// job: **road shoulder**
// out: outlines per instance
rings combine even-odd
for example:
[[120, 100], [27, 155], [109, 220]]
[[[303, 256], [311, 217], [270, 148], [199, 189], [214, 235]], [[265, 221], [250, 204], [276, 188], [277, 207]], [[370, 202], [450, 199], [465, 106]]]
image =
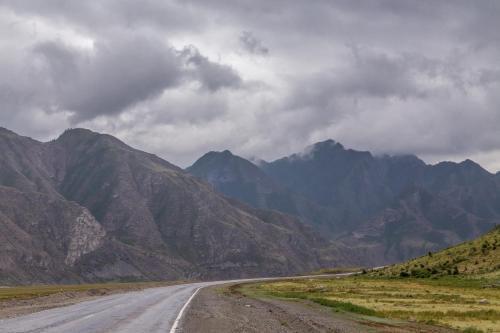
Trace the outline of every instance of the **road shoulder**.
[[181, 332], [203, 332], [208, 333], [243, 332], [268, 333], [275, 332], [279, 333], [298, 332], [336, 332], [340, 333], [369, 332], [410, 332], [447, 333], [456, 331], [414, 323], [391, 322], [383, 320], [377, 321], [370, 321], [344, 313], [338, 313], [329, 308], [305, 301], [293, 301], [270, 298], [256, 298], [247, 296], [240, 293], [237, 285], [231, 286], [217, 286], [202, 289], [192, 302], [184, 317]]
[[19, 299], [8, 300], [0, 302], [0, 320], [5, 319], [12, 318], [58, 307], [68, 306], [85, 301], [95, 299], [101, 296], [111, 294], [99, 291], [92, 291], [90, 292], [63, 292], [51, 295], [27, 299]]

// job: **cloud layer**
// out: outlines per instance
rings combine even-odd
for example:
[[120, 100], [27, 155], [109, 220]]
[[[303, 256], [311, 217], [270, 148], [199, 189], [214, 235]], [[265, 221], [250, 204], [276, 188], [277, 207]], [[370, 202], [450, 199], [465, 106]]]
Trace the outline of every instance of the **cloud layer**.
[[332, 138], [350, 147], [384, 153], [415, 153], [429, 161], [474, 158], [494, 172], [500, 168], [500, 43], [498, 39], [500, 6], [497, 2], [380, 0], [374, 1], [321, 0], [312, 2], [276, 0], [232, 1], [209, 0], [131, 1], [105, 0], [97, 2], [48, 0], [42, 1], [0, 0], [0, 45], [4, 51], [0, 56], [0, 125], [43, 140], [52, 138], [67, 127], [83, 126], [116, 135], [141, 149], [152, 151], [173, 162], [186, 166], [207, 150], [230, 149], [244, 156], [271, 159], [297, 151], [316, 141]]

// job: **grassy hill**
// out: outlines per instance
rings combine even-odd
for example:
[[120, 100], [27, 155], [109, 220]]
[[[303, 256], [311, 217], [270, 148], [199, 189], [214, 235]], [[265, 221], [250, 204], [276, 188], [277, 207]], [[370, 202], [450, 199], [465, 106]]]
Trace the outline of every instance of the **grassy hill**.
[[[500, 227], [498, 226], [480, 238], [453, 247], [399, 264], [357, 275], [343, 278], [312, 278], [260, 283], [246, 286], [247, 295], [314, 302], [331, 308], [336, 312], [343, 312], [352, 316], [357, 320], [375, 323], [379, 323], [381, 318], [390, 320], [398, 329], [407, 324], [395, 324], [398, 320], [414, 323], [437, 325], [443, 329], [450, 328], [469, 333], [488, 333], [499, 332], [500, 314]], [[419, 332], [441, 332], [439, 328], [427, 330], [423, 328]], [[409, 329], [402, 331], [413, 331]]]
[[500, 276], [500, 226], [496, 226], [495, 228], [486, 234], [474, 240], [457, 245], [435, 253], [430, 252], [426, 255], [401, 264], [393, 265], [370, 273], [370, 275], [396, 277], [415, 277], [419, 278], [447, 276], [447, 275], [480, 276]]

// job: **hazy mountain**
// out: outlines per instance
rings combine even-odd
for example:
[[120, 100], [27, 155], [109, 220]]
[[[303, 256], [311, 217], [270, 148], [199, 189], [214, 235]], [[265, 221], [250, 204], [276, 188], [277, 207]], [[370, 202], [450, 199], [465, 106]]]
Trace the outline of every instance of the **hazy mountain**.
[[428, 165], [414, 155], [388, 156], [375, 156], [370, 153], [345, 148], [332, 139], [312, 145], [304, 152], [285, 157], [269, 163], [263, 162], [258, 167], [243, 159], [228, 153], [208, 153], [187, 170], [211, 183], [223, 193], [257, 207], [273, 208], [301, 217], [305, 222], [312, 223], [307, 215], [292, 209], [269, 204], [268, 197], [278, 197], [299, 198], [324, 214], [316, 214], [313, 226], [321, 226], [322, 233], [350, 245], [370, 250], [374, 255], [376, 263], [382, 263], [405, 259], [429, 250], [436, 250], [477, 236], [496, 223], [500, 223], [500, 186], [497, 175], [492, 175], [477, 164], [469, 160], [460, 163], [444, 162], [434, 165]]
[[190, 173], [209, 182], [218, 191], [229, 197], [239, 200], [257, 208], [276, 210], [297, 216], [307, 220], [318, 228], [329, 229], [321, 224], [335, 218], [333, 210], [323, 207], [277, 183], [257, 166], [251, 162], [233, 154], [227, 150], [222, 152], [209, 152], [196, 161], [192, 166], [186, 169]]
[[481, 218], [466, 211], [455, 203], [445, 198], [435, 195], [424, 189], [415, 187], [407, 190], [390, 206], [366, 221], [348, 236], [343, 237], [344, 242], [370, 247], [372, 252], [378, 253], [379, 263], [396, 262], [415, 257], [431, 251], [439, 250], [478, 236], [491, 229], [497, 221]]
[[328, 205], [345, 212], [343, 223], [348, 223], [349, 228], [355, 227], [366, 218], [388, 206], [410, 187], [417, 186], [444, 197], [455, 203], [468, 212], [483, 218], [496, 218], [500, 216], [500, 189], [494, 176], [475, 163], [469, 160], [460, 163], [444, 162], [434, 165], [427, 165], [415, 156], [374, 156], [368, 152], [361, 152], [345, 148], [339, 144], [331, 140], [313, 145], [306, 154], [289, 156], [263, 165], [263, 170], [275, 180], [302, 194], [324, 205]]
[[[0, 133], [0, 185], [6, 186], [5, 193], [15, 192], [18, 199], [3, 202], [1, 206], [2, 228], [16, 229], [16, 237], [25, 241], [8, 247], [9, 255], [1, 255], [0, 281], [40, 282], [115, 279], [160, 279], [196, 276], [221, 277], [287, 274], [315, 269], [322, 265], [330, 265], [338, 260], [332, 253], [339, 252], [330, 243], [322, 240], [293, 217], [279, 213], [258, 214], [250, 209], [231, 202], [215, 191], [209, 184], [190, 175], [179, 168], [153, 155], [136, 150], [113, 137], [81, 129], [68, 130], [56, 140], [44, 144], [2, 129]], [[76, 241], [70, 231], [79, 226], [83, 214], [90, 227], [81, 229], [81, 236], [91, 229], [95, 233], [94, 240]], [[30, 205], [26, 198], [35, 198], [37, 205]], [[46, 225], [51, 231], [54, 237], [43, 233]], [[7, 267], [13, 267], [15, 272], [7, 271]], [[39, 252], [43, 257], [31, 255]]]
[[371, 153], [344, 148], [341, 144], [330, 139], [316, 144], [309, 148], [305, 153], [293, 155], [262, 165], [263, 170], [277, 181], [321, 205], [330, 207], [336, 211], [339, 218], [330, 223], [335, 230], [353, 230], [368, 217], [382, 209], [392, 202], [400, 191], [413, 179], [415, 173], [419, 173], [425, 166], [424, 162], [413, 156], [404, 156], [392, 158], [387, 156], [376, 158]]

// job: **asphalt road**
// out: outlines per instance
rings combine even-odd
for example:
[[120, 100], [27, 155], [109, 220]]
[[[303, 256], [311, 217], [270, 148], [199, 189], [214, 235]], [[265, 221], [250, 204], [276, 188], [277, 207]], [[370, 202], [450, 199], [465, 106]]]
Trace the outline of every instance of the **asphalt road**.
[[142, 291], [111, 295], [65, 307], [57, 308], [11, 319], [0, 321], [0, 333], [102, 333], [106, 332], [121, 333], [143, 333], [170, 332], [180, 311], [198, 288], [227, 282], [220, 282], [198, 283], [147, 289]]
[[[227, 283], [283, 279], [283, 278], [267, 278], [195, 283], [147, 289], [140, 291], [104, 296], [94, 300], [82, 302], [69, 306], [52, 309], [10, 319], [0, 320], [0, 333], [149, 333], [167, 333], [182, 332], [182, 329], [176, 329], [184, 310], [199, 288]], [[335, 274], [337, 276], [351, 275], [351, 273]], [[298, 276], [293, 278], [304, 278], [309, 276]]]

